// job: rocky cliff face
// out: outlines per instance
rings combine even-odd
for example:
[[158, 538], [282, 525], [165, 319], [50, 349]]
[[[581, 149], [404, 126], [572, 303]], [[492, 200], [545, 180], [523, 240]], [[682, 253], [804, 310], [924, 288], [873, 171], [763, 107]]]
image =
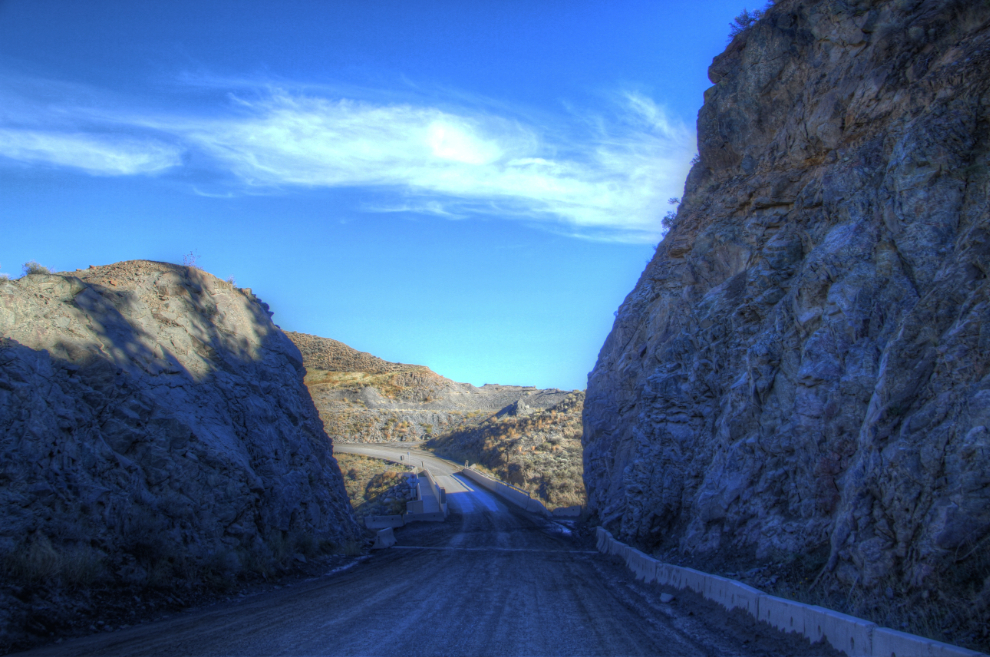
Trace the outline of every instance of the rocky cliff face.
[[[200, 567], [235, 572], [265, 565], [314, 543], [347, 541], [358, 533], [330, 444], [303, 383], [304, 369], [299, 351], [271, 321], [266, 306], [250, 294], [199, 270], [156, 262], [136, 261], [63, 274], [27, 276], [15, 281], [0, 280], [0, 561], [10, 582], [40, 580], [79, 584], [78, 578], [164, 585], [176, 579], [195, 578]], [[19, 602], [3, 597], [3, 613], [17, 614]]]
[[287, 336], [299, 347], [307, 372], [305, 380], [328, 433], [334, 440], [350, 442], [416, 442], [478, 424], [494, 414], [519, 404], [524, 412], [550, 408], [564, 399], [568, 393], [557, 389], [539, 390], [534, 387], [490, 384], [479, 387], [450, 380], [435, 373], [427, 367], [388, 362], [334, 340], [290, 331]]
[[692, 168], [674, 225], [621, 308], [590, 379], [584, 414], [585, 478], [592, 507], [607, 526], [642, 544], [697, 555], [748, 555], [757, 561], [795, 554], [822, 554], [822, 582], [908, 604], [934, 598], [985, 612], [990, 585], [990, 440], [990, 172], [990, 4], [968, 0], [780, 0], [759, 23], [735, 38], [708, 70], [713, 83], [698, 118], [699, 162]]

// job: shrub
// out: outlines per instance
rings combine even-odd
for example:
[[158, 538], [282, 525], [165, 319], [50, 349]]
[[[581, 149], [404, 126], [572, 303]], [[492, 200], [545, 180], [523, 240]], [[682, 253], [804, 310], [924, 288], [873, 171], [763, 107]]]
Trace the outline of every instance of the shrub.
[[662, 226], [669, 231], [675, 225], [676, 221], [677, 212], [674, 210], [672, 210], [667, 212], [661, 221]]
[[54, 583], [58, 581], [71, 588], [85, 588], [104, 577], [106, 564], [104, 554], [88, 545], [80, 544], [73, 547], [56, 547], [45, 534], [39, 533], [30, 539], [21, 543], [0, 565], [0, 571], [12, 581], [29, 584]]
[[729, 24], [730, 29], [729, 36], [730, 41], [740, 34], [746, 31], [758, 22], [765, 14], [767, 10], [774, 4], [772, 0], [762, 9], [758, 9], [751, 12], [744, 8], [742, 12], [734, 18], [732, 23]]
[[46, 535], [38, 533], [31, 540], [21, 544], [14, 553], [10, 555], [6, 569], [13, 579], [28, 582], [37, 582], [50, 580], [58, 575], [62, 567], [62, 557], [55, 549]]
[[199, 255], [193, 252], [195, 251], [190, 251], [189, 253], [184, 255], [182, 262], [183, 266], [194, 268], [199, 268], [198, 264]]
[[23, 271], [24, 275], [43, 274], [47, 274], [51, 273], [48, 268], [35, 261], [29, 261], [23, 265]]

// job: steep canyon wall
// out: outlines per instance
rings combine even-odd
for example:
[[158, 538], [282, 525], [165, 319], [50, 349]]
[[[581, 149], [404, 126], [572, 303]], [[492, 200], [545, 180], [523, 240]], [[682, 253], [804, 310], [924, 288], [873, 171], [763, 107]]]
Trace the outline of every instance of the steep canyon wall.
[[990, 94], [990, 3], [970, 0], [781, 0], [755, 25], [736, 37], [708, 70], [712, 83], [698, 118], [699, 162], [692, 168], [675, 222], [620, 310], [590, 378], [584, 412], [585, 479], [591, 507], [608, 529], [643, 546], [696, 555], [747, 555], [757, 562], [795, 554], [822, 554], [819, 573], [825, 585], [878, 591], [899, 599], [941, 591], [986, 609], [990, 590], [990, 468]]
[[[305, 371], [300, 352], [271, 321], [268, 310], [249, 290], [241, 290], [200, 270], [157, 262], [135, 261], [61, 274], [34, 274], [15, 281], [0, 280], [0, 562], [4, 583], [86, 585], [96, 582], [164, 586], [180, 580], [192, 586], [202, 570], [236, 573], [260, 568], [317, 543], [344, 543], [360, 535], [329, 442], [303, 381]], [[15, 627], [28, 607], [0, 587], [0, 631]]]

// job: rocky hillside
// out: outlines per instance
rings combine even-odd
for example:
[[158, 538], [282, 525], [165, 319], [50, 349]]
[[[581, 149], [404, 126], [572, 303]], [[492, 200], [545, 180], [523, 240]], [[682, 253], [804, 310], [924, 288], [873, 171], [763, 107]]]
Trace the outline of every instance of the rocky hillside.
[[582, 476], [582, 412], [585, 393], [580, 390], [566, 395], [550, 408], [535, 408], [527, 403], [531, 398], [525, 397], [478, 425], [459, 428], [427, 442], [423, 445], [440, 455], [460, 462], [469, 461], [474, 466], [480, 465], [502, 480], [528, 491], [542, 500], [550, 508], [585, 505], [586, 499]]
[[306, 369], [306, 384], [318, 409], [327, 433], [334, 441], [355, 442], [416, 442], [439, 436], [457, 429], [476, 425], [506, 408], [516, 404], [536, 408], [549, 408], [562, 400], [568, 392], [552, 389], [538, 391], [535, 387], [490, 384], [479, 387], [446, 379], [426, 367], [388, 362], [366, 353], [357, 351], [338, 341], [290, 331], [287, 335], [302, 353]]
[[0, 279], [0, 570], [0, 644], [17, 640], [26, 625], [58, 623], [58, 609], [48, 609], [42, 622], [29, 620], [42, 599], [57, 592], [115, 583], [162, 587], [195, 587], [206, 574], [231, 574], [266, 569], [284, 558], [351, 540], [359, 534], [330, 444], [303, 382], [304, 370], [300, 352], [270, 320], [270, 311], [248, 289], [238, 289], [200, 270], [157, 262], [135, 261], [61, 274], [34, 274], [15, 281]]
[[585, 475], [590, 504], [605, 525], [641, 545], [707, 560], [748, 561], [750, 566], [805, 555], [818, 592], [838, 591], [887, 617], [953, 631], [950, 640], [985, 644], [990, 594], [990, 202], [990, 3], [967, 0], [779, 0], [756, 25], [736, 36], [708, 70], [712, 82], [698, 119], [699, 162], [692, 168], [674, 224], [619, 312], [590, 379], [584, 413]]

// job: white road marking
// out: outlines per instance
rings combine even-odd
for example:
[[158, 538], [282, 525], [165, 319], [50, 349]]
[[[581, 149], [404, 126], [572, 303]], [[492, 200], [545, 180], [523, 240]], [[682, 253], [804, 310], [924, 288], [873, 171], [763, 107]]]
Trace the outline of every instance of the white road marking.
[[435, 546], [406, 546], [394, 545], [389, 549], [422, 550], [453, 551], [503, 552], [555, 553], [576, 554], [599, 554], [599, 551], [575, 550], [558, 550], [538, 549], [520, 548], [486, 547], [471, 548], [465, 547]]

